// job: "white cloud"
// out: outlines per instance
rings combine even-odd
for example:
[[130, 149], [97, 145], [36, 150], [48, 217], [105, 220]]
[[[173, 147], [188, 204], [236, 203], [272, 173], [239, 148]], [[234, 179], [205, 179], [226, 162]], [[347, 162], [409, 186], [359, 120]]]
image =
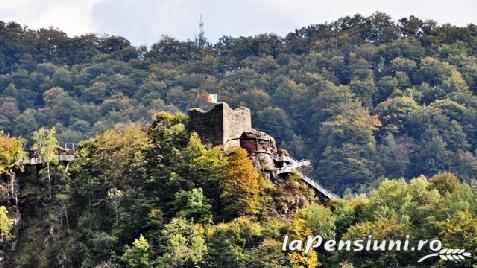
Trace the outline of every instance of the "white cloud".
[[19, 23], [26, 25], [31, 28], [37, 29], [43, 27], [48, 27], [52, 26], [60, 29], [71, 35], [77, 35], [79, 34], [98, 31], [92, 15], [92, 11], [95, 5], [104, 0], [65, 0], [61, 1], [53, 0], [18, 0], [12, 1], [0, 0], [0, 19], [5, 20], [13, 20]]
[[399, 19], [411, 15], [415, 15], [423, 19], [433, 19], [441, 23], [450, 23], [460, 25], [466, 25], [472, 22], [476, 23], [475, 11], [477, 8], [477, 2], [473, 0], [454, 0], [451, 2], [447, 0], [401, 0], [397, 1], [367, 0], [362, 1], [350, 0], [319, 1], [315, 0], [295, 0], [292, 6], [288, 0], [263, 0], [258, 2], [262, 4], [262, 7], [268, 6], [269, 8], [273, 9], [282, 16], [289, 16], [294, 18], [304, 26], [318, 20], [323, 22], [335, 20], [340, 17], [347, 15], [353, 15], [357, 13], [365, 15], [369, 15], [376, 11], [382, 11], [390, 15], [395, 19]]

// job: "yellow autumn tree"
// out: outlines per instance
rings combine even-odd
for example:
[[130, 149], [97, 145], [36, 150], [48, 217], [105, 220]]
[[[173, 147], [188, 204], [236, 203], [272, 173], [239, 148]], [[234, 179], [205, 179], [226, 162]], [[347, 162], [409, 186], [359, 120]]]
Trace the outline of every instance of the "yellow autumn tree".
[[223, 204], [223, 208], [225, 216], [232, 217], [250, 215], [254, 215], [259, 212], [260, 202], [260, 194], [263, 183], [263, 179], [259, 171], [254, 167], [245, 150], [241, 148], [236, 148], [230, 152], [227, 158], [228, 163], [226, 168], [224, 177], [221, 183], [221, 197]]
[[[318, 257], [318, 253], [313, 249], [306, 253], [303, 250], [301, 251], [288, 252], [288, 259], [292, 268], [315, 268], [321, 266]], [[291, 223], [289, 229], [289, 235], [291, 240], [298, 239], [305, 239], [309, 235], [313, 235], [313, 231], [307, 225], [307, 220], [299, 217], [296, 217]]]
[[447, 248], [465, 248], [467, 252], [472, 252], [471, 258], [462, 263], [462, 267], [469, 267], [477, 262], [477, 257], [475, 253], [477, 250], [477, 217], [470, 211], [459, 211], [443, 221], [437, 223], [439, 230], [439, 237]]
[[0, 206], [0, 242], [3, 242], [8, 235], [10, 231], [11, 227], [9, 223], [8, 212], [7, 208], [4, 206]]
[[437, 189], [442, 195], [453, 192], [460, 186], [460, 182], [456, 175], [453, 174], [449, 172], [442, 172], [433, 176], [430, 180], [430, 189]]
[[[301, 240], [305, 239], [309, 236], [314, 236], [318, 234], [322, 236], [326, 240], [335, 238], [335, 217], [330, 209], [319, 204], [313, 204], [305, 208], [300, 209], [295, 215], [289, 227], [288, 232], [291, 241], [297, 239]], [[313, 248], [308, 252], [304, 252], [304, 245], [302, 245], [302, 251], [289, 252], [288, 257], [291, 267], [305, 267], [309, 268], [316, 267], [321, 267], [318, 256], [318, 252]]]
[[24, 140], [20, 138], [11, 137], [7, 136], [0, 132], [0, 174], [4, 172], [14, 165], [16, 161], [20, 159], [24, 155], [23, 148], [24, 144]]

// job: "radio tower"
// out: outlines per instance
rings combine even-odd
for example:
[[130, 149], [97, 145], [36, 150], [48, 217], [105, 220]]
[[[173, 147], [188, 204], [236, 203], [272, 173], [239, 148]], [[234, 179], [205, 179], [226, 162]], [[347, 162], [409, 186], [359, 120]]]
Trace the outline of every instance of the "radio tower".
[[200, 47], [204, 47], [206, 45], [206, 41], [204, 27], [203, 17], [201, 13], [200, 17], [199, 26], [199, 34], [197, 38], [197, 45]]

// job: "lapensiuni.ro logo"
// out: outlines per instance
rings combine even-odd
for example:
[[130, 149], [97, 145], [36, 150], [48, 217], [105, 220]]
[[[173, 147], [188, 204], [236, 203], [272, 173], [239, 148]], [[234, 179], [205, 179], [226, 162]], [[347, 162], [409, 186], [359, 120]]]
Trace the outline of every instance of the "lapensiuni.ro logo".
[[443, 260], [460, 261], [470, 257], [472, 254], [464, 249], [443, 248], [441, 241], [437, 239], [427, 240], [419, 240], [415, 246], [410, 245], [409, 236], [408, 234], [404, 240], [381, 240], [373, 239], [370, 234], [367, 239], [345, 240], [328, 240], [324, 241], [323, 237], [319, 235], [315, 236], [308, 236], [306, 240], [290, 240], [287, 234], [284, 238], [282, 246], [282, 251], [302, 251], [306, 254], [311, 250], [323, 246], [324, 251], [352, 251], [356, 252], [365, 251], [422, 251], [430, 249], [433, 253], [428, 254], [416, 261], [420, 263], [429, 258], [439, 258]]

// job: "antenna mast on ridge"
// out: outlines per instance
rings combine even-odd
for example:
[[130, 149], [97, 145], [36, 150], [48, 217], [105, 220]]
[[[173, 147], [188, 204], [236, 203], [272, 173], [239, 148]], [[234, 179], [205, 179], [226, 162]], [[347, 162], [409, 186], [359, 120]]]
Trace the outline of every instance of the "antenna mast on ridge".
[[204, 27], [203, 16], [204, 15], [200, 14], [199, 29], [199, 34], [196, 41], [199, 47], [204, 47], [206, 45], [206, 41]]

